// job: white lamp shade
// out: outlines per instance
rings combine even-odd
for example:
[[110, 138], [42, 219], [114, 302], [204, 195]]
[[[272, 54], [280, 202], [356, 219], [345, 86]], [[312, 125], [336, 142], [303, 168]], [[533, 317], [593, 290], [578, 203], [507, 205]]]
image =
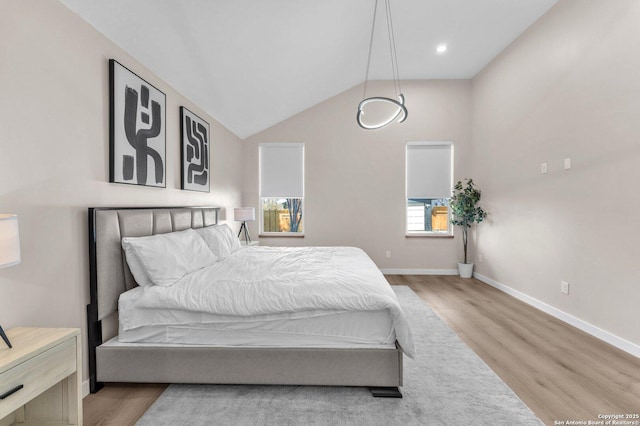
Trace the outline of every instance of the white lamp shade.
[[20, 249], [18, 217], [15, 215], [0, 214], [0, 268], [12, 266], [21, 262]]
[[255, 219], [255, 208], [253, 207], [242, 207], [238, 208], [234, 208], [234, 220], [237, 221], [254, 221]]

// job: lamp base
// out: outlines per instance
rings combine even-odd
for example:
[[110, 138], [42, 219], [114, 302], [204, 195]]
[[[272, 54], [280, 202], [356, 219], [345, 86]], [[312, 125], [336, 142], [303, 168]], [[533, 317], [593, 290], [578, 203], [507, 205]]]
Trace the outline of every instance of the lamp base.
[[12, 346], [7, 336], [1, 326], [0, 327], [0, 335], [9, 348], [12, 348]]
[[244, 235], [245, 243], [248, 245], [249, 242], [251, 242], [251, 239], [248, 232], [248, 228], [246, 224], [246, 221], [243, 221], [239, 232], [238, 234], [238, 238], [240, 238], [240, 236], [243, 232], [244, 230]]

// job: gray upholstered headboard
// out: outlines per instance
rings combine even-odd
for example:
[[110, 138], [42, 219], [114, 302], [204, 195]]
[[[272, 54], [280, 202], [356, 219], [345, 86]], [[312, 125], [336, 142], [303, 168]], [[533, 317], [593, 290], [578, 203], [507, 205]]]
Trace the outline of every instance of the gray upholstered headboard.
[[[88, 338], [89, 342], [89, 362], [95, 364], [95, 348], [102, 343], [102, 320], [117, 312], [118, 299], [121, 293], [137, 286], [124, 259], [124, 255], [121, 245], [121, 238], [129, 236], [146, 236], [217, 224], [219, 207], [151, 207], [149, 208], [89, 208], [90, 298], [90, 302], [87, 306]], [[95, 368], [89, 370], [95, 372]]]
[[132, 237], [145, 236], [213, 225], [217, 223], [218, 208], [209, 207], [181, 208], [145, 208], [117, 209], [95, 208], [89, 209], [90, 235], [90, 245], [95, 243], [95, 253], [96, 285], [97, 319], [100, 320], [117, 311], [118, 298], [122, 292], [131, 289], [137, 285], [134, 280], [125, 261], [121, 243], [122, 237]]

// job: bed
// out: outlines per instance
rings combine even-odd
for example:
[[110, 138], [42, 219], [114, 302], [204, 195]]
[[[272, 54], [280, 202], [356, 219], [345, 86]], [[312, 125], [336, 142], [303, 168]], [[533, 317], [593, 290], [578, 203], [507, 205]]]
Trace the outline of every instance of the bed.
[[[332, 278], [323, 276], [327, 270], [340, 271], [339, 276], [350, 277], [355, 269], [367, 271], [353, 276], [364, 286], [368, 280], [377, 280], [382, 275], [364, 252], [351, 248], [306, 248], [288, 249], [261, 247], [242, 248], [223, 260], [180, 278], [178, 284], [165, 286], [147, 286], [131, 260], [131, 253], [126, 253], [121, 242], [159, 234], [192, 234], [197, 230], [205, 239], [206, 229], [217, 229], [219, 208], [214, 207], [163, 207], [159, 208], [89, 208], [90, 302], [87, 306], [90, 390], [94, 394], [107, 382], [309, 385], [356, 386], [370, 387], [375, 396], [401, 397], [403, 351], [412, 356], [413, 348], [410, 333], [400, 308], [388, 303], [385, 294], [378, 298], [357, 293], [352, 279], [334, 279], [333, 287], [327, 291]], [[310, 279], [303, 294], [296, 294], [296, 303], [310, 303], [305, 309], [292, 310], [287, 304], [298, 290], [297, 281]], [[239, 298], [247, 303], [232, 306], [224, 302], [231, 298], [231, 292], [244, 292]], [[276, 313], [262, 310], [273, 304], [282, 304], [282, 312]], [[367, 301], [367, 311], [352, 312], [352, 306], [360, 304]], [[315, 276], [324, 287], [315, 290], [310, 276]], [[291, 262], [287, 269], [272, 268], [268, 265]], [[204, 285], [208, 277], [216, 277], [216, 286]], [[188, 304], [190, 311], [182, 305], [174, 305], [176, 299]], [[381, 294], [391, 290], [380, 286]]]

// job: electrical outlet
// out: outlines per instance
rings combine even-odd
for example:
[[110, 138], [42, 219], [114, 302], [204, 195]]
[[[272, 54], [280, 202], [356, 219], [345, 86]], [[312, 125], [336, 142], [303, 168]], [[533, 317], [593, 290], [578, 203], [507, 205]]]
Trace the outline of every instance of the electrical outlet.
[[386, 258], [391, 258], [391, 251], [386, 251]]
[[540, 170], [540, 171], [542, 174], [546, 174], [548, 171], [548, 167], [547, 163], [541, 163]]
[[561, 293], [568, 295], [569, 293], [569, 282], [565, 281], [561, 281], [561, 288], [560, 286]]

